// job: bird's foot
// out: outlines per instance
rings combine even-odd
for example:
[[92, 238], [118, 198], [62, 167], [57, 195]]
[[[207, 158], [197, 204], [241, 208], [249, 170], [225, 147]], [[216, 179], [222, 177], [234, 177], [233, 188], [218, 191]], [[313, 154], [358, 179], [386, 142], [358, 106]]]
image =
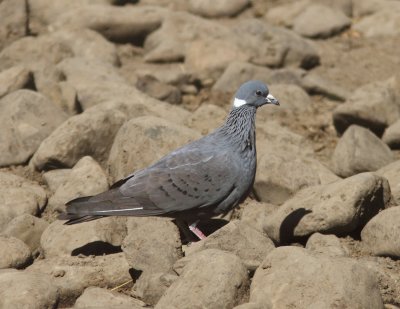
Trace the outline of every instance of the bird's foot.
[[188, 226], [190, 231], [194, 234], [201, 240], [202, 240], [208, 237], [197, 227], [197, 225], [199, 221], [196, 221], [194, 222]]

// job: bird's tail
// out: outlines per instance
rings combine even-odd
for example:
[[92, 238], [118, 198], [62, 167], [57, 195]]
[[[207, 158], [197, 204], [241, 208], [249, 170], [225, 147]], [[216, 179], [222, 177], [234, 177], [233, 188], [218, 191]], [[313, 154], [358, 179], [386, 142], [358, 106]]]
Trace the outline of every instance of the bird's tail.
[[88, 196], [77, 198], [66, 203], [66, 213], [61, 213], [58, 217], [59, 220], [69, 220], [63, 224], [70, 225], [94, 220], [104, 217], [99, 215], [82, 215], [87, 207], [87, 205], [91, 205], [90, 200], [93, 196]]

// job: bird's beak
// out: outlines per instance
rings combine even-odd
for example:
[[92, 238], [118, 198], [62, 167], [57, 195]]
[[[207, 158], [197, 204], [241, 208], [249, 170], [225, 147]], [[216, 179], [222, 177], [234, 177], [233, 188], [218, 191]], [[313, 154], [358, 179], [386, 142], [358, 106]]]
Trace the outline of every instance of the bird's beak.
[[268, 95], [266, 98], [266, 104], [271, 104], [278, 105], [279, 107], [280, 103], [279, 102], [273, 95], [269, 94]]

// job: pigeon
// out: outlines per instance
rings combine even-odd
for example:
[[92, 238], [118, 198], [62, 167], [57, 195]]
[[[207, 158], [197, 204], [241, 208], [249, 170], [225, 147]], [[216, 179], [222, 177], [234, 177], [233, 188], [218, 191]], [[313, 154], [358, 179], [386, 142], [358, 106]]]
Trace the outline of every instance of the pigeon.
[[226, 213], [243, 201], [251, 191], [254, 182], [256, 170], [256, 148], [255, 117], [257, 109], [266, 104], [279, 105], [279, 101], [270, 94], [267, 85], [260, 81], [254, 80], [242, 84], [234, 96], [232, 107], [224, 123], [210, 134], [187, 144], [171, 152], [149, 167], [137, 171], [118, 181], [107, 191], [93, 196], [79, 197], [66, 203], [66, 212], [60, 215], [58, 219], [69, 220], [64, 224], [74, 224], [88, 221], [108, 216], [164, 216], [176, 219], [180, 226], [184, 225], [200, 239], [206, 238], [197, 226], [200, 220], [209, 218]]

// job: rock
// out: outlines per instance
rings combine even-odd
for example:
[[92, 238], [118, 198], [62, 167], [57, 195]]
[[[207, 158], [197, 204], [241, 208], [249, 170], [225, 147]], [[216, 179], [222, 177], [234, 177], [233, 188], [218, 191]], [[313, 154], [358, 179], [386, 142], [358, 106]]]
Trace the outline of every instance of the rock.
[[240, 204], [239, 207], [241, 211], [240, 220], [260, 232], [264, 233], [263, 225], [266, 218], [278, 208], [278, 206], [272, 204], [260, 202], [253, 200], [246, 199], [244, 203]]
[[62, 256], [76, 256], [81, 254], [86, 256], [93, 255], [100, 255], [119, 252], [121, 251], [120, 247], [126, 234], [126, 225], [125, 227], [126, 218], [122, 217], [108, 217], [98, 220], [91, 221], [84, 224], [68, 225], [63, 225], [64, 222], [59, 220], [53, 222], [43, 233], [40, 241], [44, 256], [47, 258]]
[[40, 245], [40, 239], [43, 232], [49, 225], [44, 219], [38, 218], [29, 214], [24, 214], [14, 218], [8, 223], [4, 229], [1, 234], [6, 236], [13, 237], [17, 238], [25, 243], [30, 249], [35, 254]]
[[[20, 39], [6, 46], [0, 53], [0, 71], [6, 69], [19, 65], [24, 65], [27, 69], [35, 71], [41, 68], [58, 63], [65, 58], [73, 56], [73, 51], [66, 45], [60, 42], [56, 41], [54, 37], [44, 35], [36, 37], [28, 36]], [[35, 84], [37, 83], [37, 79], [35, 76]]]
[[213, 18], [224, 17], [231, 17], [236, 15], [242, 11], [249, 6], [250, 2], [249, 0], [236, 0], [232, 1], [222, 0], [215, 1], [209, 0], [198, 2], [200, 1], [192, 0], [189, 3], [189, 10], [194, 14], [199, 15], [205, 17]]
[[389, 147], [385, 144], [375, 135], [370, 130], [354, 125], [353, 125], [348, 128], [340, 139], [335, 149], [332, 157], [333, 167], [336, 174], [343, 177], [346, 177], [354, 175], [358, 173], [369, 171], [375, 171], [394, 161], [395, 160], [394, 156]]
[[33, 88], [33, 77], [32, 73], [23, 66], [15, 66], [0, 72], [0, 98], [8, 94], [20, 89], [25, 88]]
[[51, 277], [45, 274], [23, 271], [8, 271], [10, 272], [0, 273], [0, 295], [1, 293], [0, 304], [0, 308], [28, 308], [33, 309], [56, 308], [59, 297], [57, 289]]
[[311, 38], [327, 38], [338, 33], [351, 25], [351, 20], [345, 14], [338, 10], [325, 5], [315, 4], [311, 4], [306, 7], [304, 11], [299, 14], [293, 21], [293, 30], [303, 36]]
[[173, 104], [177, 104], [181, 103], [182, 98], [179, 89], [173, 86], [162, 83], [153, 77], [148, 75], [139, 78], [135, 86], [141, 91], [148, 94], [150, 96], [159, 100], [168, 102]]
[[166, 273], [157, 273], [145, 272], [141, 274], [139, 278], [136, 282], [132, 290], [132, 295], [142, 300], [147, 304], [152, 305], [156, 305], [159, 300], [165, 292], [178, 277], [172, 270]]
[[295, 19], [301, 12], [305, 11], [310, 4], [310, 0], [299, 0], [301, 1], [290, 2], [285, 4], [272, 7], [266, 12], [265, 18], [267, 21], [279, 26], [284, 26], [288, 28], [293, 28], [293, 23]]
[[387, 6], [386, 8], [382, 9], [371, 15], [363, 18], [357, 23], [352, 28], [367, 37], [374, 37], [397, 36], [400, 34], [400, 23], [399, 19], [400, 13], [400, 4], [393, 1], [393, 5]]
[[315, 73], [310, 72], [305, 75], [301, 81], [301, 85], [308, 93], [313, 94], [317, 94], [322, 95], [332, 100], [340, 101], [344, 101], [350, 96], [349, 92], [337, 85], [331, 81]]
[[371, 271], [359, 265], [356, 261], [346, 258], [333, 258], [313, 253], [305, 249], [297, 247], [280, 247], [271, 252], [257, 270], [253, 278], [250, 293], [250, 303], [272, 305], [272, 308], [333, 308], [337, 306], [351, 308], [368, 308], [372, 309], [383, 308], [383, 302], [379, 292], [377, 279]]
[[[260, 110], [261, 114], [271, 114], [275, 112], [305, 112], [310, 110], [311, 104], [311, 100], [308, 94], [300, 87], [296, 85], [288, 84], [272, 84], [269, 88], [271, 94], [278, 98], [282, 105], [281, 108], [272, 111], [272, 109], [266, 108]], [[267, 117], [269, 116], [263, 115], [261, 117]]]
[[326, 235], [318, 233], [315, 233], [311, 235], [306, 244], [306, 249], [332, 257], [349, 257], [349, 249], [342, 245], [338, 237], [334, 235]]
[[68, 175], [50, 198], [47, 206], [47, 210], [52, 211], [61, 212], [65, 211], [65, 203], [75, 198], [91, 195], [96, 195], [109, 189], [107, 177], [100, 165], [92, 158], [87, 155], [79, 160]]
[[248, 284], [247, 270], [237, 256], [231, 253], [213, 249], [208, 249], [190, 257], [186, 257], [178, 261], [176, 265], [179, 269], [177, 271], [180, 275], [178, 279], [170, 286], [154, 308], [207, 308], [211, 309], [216, 308], [232, 308], [241, 301]]
[[51, 170], [46, 172], [42, 174], [43, 179], [51, 193], [53, 195], [60, 186], [64, 183], [65, 183], [71, 173], [72, 169], [54, 169], [56, 170]]
[[15, 217], [25, 214], [38, 215], [45, 207], [47, 200], [46, 192], [37, 184], [10, 173], [4, 172], [0, 172], [0, 231], [4, 229], [7, 223]]
[[390, 8], [393, 4], [394, 6], [396, 5], [396, 1], [385, 1], [383, 2], [379, 0], [353, 0], [353, 16], [357, 18], [373, 14], [383, 9]]
[[[108, 171], [114, 181], [120, 179], [137, 170], [144, 168], [153, 163], [171, 151], [191, 141], [198, 139], [201, 135], [196, 131], [160, 118], [151, 116], [145, 116], [132, 119], [123, 125], [116, 136], [110, 152], [108, 163]], [[131, 136], [135, 136], [134, 140]]]
[[160, 25], [166, 12], [164, 9], [153, 6], [126, 6], [122, 7], [99, 5], [84, 5], [79, 7], [73, 8], [62, 13], [55, 21], [52, 25], [55, 29], [65, 29], [63, 28], [78, 29], [87, 28], [98, 32], [110, 41], [121, 43], [130, 43], [141, 44], [148, 34], [157, 29]]
[[275, 248], [273, 242], [261, 232], [260, 232], [244, 222], [240, 221], [232, 221], [227, 224], [209, 236], [204, 240], [191, 244], [186, 255], [188, 256], [207, 249], [217, 249], [233, 253], [240, 258], [249, 271], [254, 271], [261, 263], [267, 254]]
[[400, 247], [399, 238], [400, 234], [399, 229], [400, 211], [400, 207], [392, 207], [384, 210], [371, 219], [362, 230], [361, 235], [362, 242], [365, 248], [370, 252], [375, 255], [398, 257], [400, 256]]
[[28, 34], [28, 29], [27, 25], [28, 21], [28, 15], [27, 8], [26, 4], [24, 0], [3, 0], [0, 4], [0, 51], [6, 46], [24, 36]]
[[310, 187], [299, 191], [294, 197], [287, 201], [268, 217], [264, 224], [264, 229], [270, 238], [279, 243], [287, 243], [297, 237], [304, 237], [316, 232], [342, 235], [363, 227], [371, 218], [388, 205], [390, 198], [390, 191], [388, 183], [386, 179], [375, 175], [371, 173], [362, 173], [343, 180], [339, 180], [330, 184]]
[[[250, 19], [236, 23], [234, 27], [228, 27], [213, 21], [205, 20], [183, 12], [177, 12], [168, 15], [159, 29], [148, 36], [145, 42], [146, 55], [145, 60], [151, 62], [161, 62], [180, 61], [184, 59], [201, 75], [212, 74], [206, 76], [218, 77], [233, 60], [250, 61], [255, 64], [277, 67], [284, 66], [297, 66], [308, 68], [315, 66], [319, 61], [319, 57], [313, 45], [292, 32], [268, 25], [256, 19]], [[203, 57], [197, 61], [198, 50], [200, 46], [206, 49], [209, 55], [216, 55], [213, 57]]]
[[63, 111], [55, 106], [47, 99], [38, 93], [28, 90], [18, 90], [4, 97], [0, 101], [0, 122], [2, 125], [2, 141], [0, 151], [2, 154], [0, 161], [0, 166], [5, 166], [25, 163], [36, 150], [44, 139], [58, 126], [67, 118]]
[[52, 287], [59, 290], [60, 302], [67, 302], [69, 303], [81, 295], [84, 289], [90, 286], [105, 287], [116, 287], [132, 279], [129, 270], [130, 268], [124, 257], [124, 253], [117, 253], [98, 256], [79, 256], [75, 257], [67, 256], [48, 258], [41, 260], [37, 260], [34, 264], [27, 268], [27, 272], [32, 273], [40, 272], [52, 277], [51, 278]]
[[131, 267], [137, 270], [142, 270], [143, 272], [156, 273], [160, 273], [167, 272], [178, 259], [182, 257], [182, 251], [179, 231], [176, 225], [169, 218], [153, 217], [134, 217], [128, 218], [127, 225], [128, 232], [121, 248], [124, 252], [127, 260]]
[[395, 205], [400, 205], [400, 161], [398, 160], [397, 160], [379, 169], [379, 170], [375, 173], [387, 179], [389, 183], [391, 191], [391, 193], [393, 197], [393, 201]]
[[53, 168], [68, 167], [72, 167], [83, 157], [87, 155], [92, 156], [97, 162], [104, 162], [108, 154], [115, 136], [119, 128], [126, 121], [126, 116], [117, 110], [112, 111], [104, 110], [93, 110], [71, 117], [55, 130], [40, 144], [39, 148], [31, 159], [30, 164], [38, 170], [45, 170]]
[[142, 308], [146, 306], [142, 301], [135, 299], [124, 294], [111, 291], [107, 289], [95, 287], [88, 287], [79, 298], [75, 302], [74, 308], [79, 309], [88, 308], [92, 308], [94, 307], [100, 309], [105, 308], [103, 309], [109, 308], [122, 309], [131, 308], [133, 309]]
[[337, 176], [313, 157], [300, 155], [281, 148], [273, 142], [266, 140], [261, 150], [258, 155], [258, 163], [256, 176], [254, 185], [254, 189], [259, 199], [264, 202], [280, 205], [293, 196], [300, 189], [312, 186], [331, 183], [339, 179]]
[[333, 116], [333, 122], [338, 133], [342, 134], [350, 125], [355, 124], [366, 127], [379, 136], [381, 136], [386, 127], [393, 123], [400, 118], [400, 100], [398, 94], [398, 90], [400, 81], [400, 77], [393, 77], [387, 80], [370, 83], [355, 90], [355, 91], [344, 104], [339, 105], [334, 111]]
[[274, 84], [290, 84], [301, 85], [303, 76], [305, 75], [305, 71], [298, 68], [286, 68], [273, 70], [262, 66], [252, 64], [247, 62], [233, 61], [228, 66], [212, 88], [213, 90], [225, 93], [229, 92], [233, 95], [233, 91], [241, 86], [240, 85], [249, 80], [262, 80], [270, 86]]
[[9, 268], [23, 268], [31, 262], [32, 258], [30, 248], [22, 241], [14, 237], [0, 236], [0, 269]]
[[202, 135], [206, 135], [210, 133], [218, 127], [223, 123], [226, 117], [226, 111], [220, 107], [212, 104], [201, 104], [199, 108], [195, 111], [184, 121], [184, 125], [195, 130], [199, 131]]
[[69, 47], [73, 53], [75, 57], [86, 59], [90, 61], [96, 61], [102, 64], [119, 65], [120, 61], [117, 52], [116, 46], [110, 42], [102, 35], [92, 30], [79, 28], [79, 29], [68, 28], [70, 29], [62, 29], [49, 34], [54, 40]]
[[385, 131], [382, 137], [382, 140], [392, 149], [399, 149], [400, 147], [400, 119], [399, 119], [388, 127]]

